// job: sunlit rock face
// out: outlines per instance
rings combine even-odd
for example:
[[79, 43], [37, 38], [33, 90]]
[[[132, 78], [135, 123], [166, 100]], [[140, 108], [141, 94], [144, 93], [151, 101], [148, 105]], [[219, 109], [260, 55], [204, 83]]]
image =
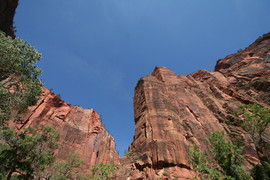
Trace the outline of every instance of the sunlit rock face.
[[245, 139], [244, 151], [246, 155], [245, 164], [246, 171], [250, 169], [256, 164], [260, 163], [258, 155], [263, 156], [261, 152], [257, 152], [254, 142], [249, 134], [239, 127], [226, 125], [225, 121], [232, 119], [231, 112], [237, 108], [241, 103], [257, 103], [264, 106], [269, 107], [270, 102], [270, 34], [266, 34], [244, 50], [228, 56], [224, 59], [218, 61], [214, 71], [201, 70], [187, 76], [177, 75], [172, 71], [164, 67], [156, 67], [151, 75], [148, 75], [140, 79], [135, 89], [134, 104], [135, 133], [134, 138], [129, 150], [138, 156], [134, 164], [134, 169], [140, 172], [136, 177], [147, 178], [158, 178], [163, 177], [163, 171], [168, 171], [170, 178], [187, 179], [194, 177], [195, 173], [192, 166], [188, 162], [188, 147], [196, 143], [202, 151], [208, 151], [210, 145], [206, 141], [211, 133], [218, 131], [225, 131], [227, 134], [242, 137]]
[[[55, 152], [57, 159], [65, 159], [71, 153], [77, 153], [84, 162], [82, 170], [85, 174], [89, 173], [92, 166], [99, 163], [115, 163], [119, 169], [114, 175], [113, 179], [154, 179], [158, 178], [165, 179], [192, 179], [196, 174], [188, 160], [188, 148], [196, 143], [201, 150], [208, 152], [211, 158], [210, 145], [207, 141], [210, 134], [216, 131], [223, 131], [232, 136], [241, 137], [244, 141], [244, 148], [245, 156], [244, 169], [249, 170], [255, 165], [260, 163], [259, 158], [270, 154], [269, 152], [258, 152], [251, 136], [240, 127], [226, 125], [226, 121], [233, 121], [232, 113], [241, 103], [256, 103], [266, 107], [270, 107], [270, 32], [258, 39], [246, 49], [226, 57], [218, 61], [214, 71], [201, 70], [187, 76], [177, 75], [172, 71], [164, 67], [156, 67], [151, 75], [146, 76], [140, 79], [135, 89], [134, 102], [134, 109], [135, 131], [134, 139], [129, 149], [129, 154], [120, 160], [116, 151], [113, 137], [109, 135], [101, 123], [99, 114], [94, 109], [85, 109], [75, 106], [63, 101], [56, 95], [45, 88], [40, 100], [37, 105], [29, 108], [27, 113], [21, 116], [22, 121], [10, 125], [19, 130], [31, 126], [46, 125], [53, 126], [60, 134], [60, 148]], [[0, 0], [0, 29], [14, 38], [14, 31], [12, 27], [15, 10], [18, 4], [18, 0]], [[264, 138], [269, 142], [270, 132]]]
[[85, 173], [90, 172], [91, 167], [96, 164], [103, 163], [112, 163], [119, 164], [119, 156], [115, 148], [114, 138], [108, 134], [101, 123], [100, 116], [94, 109], [85, 109], [81, 107], [74, 106], [62, 100], [56, 95], [47, 89], [43, 88], [44, 92], [36, 106], [30, 107], [27, 113], [22, 116], [22, 121], [19, 123], [13, 124], [18, 130], [30, 126], [34, 127], [42, 125], [54, 127], [60, 134], [59, 148], [55, 153], [57, 158], [62, 160], [66, 159], [69, 154], [74, 153], [78, 154], [84, 162], [83, 169]]
[[11, 38], [15, 38], [14, 30], [13, 25], [13, 20], [17, 6], [18, 6], [18, 0], [0, 0], [0, 30], [6, 33], [7, 35], [13, 37]]

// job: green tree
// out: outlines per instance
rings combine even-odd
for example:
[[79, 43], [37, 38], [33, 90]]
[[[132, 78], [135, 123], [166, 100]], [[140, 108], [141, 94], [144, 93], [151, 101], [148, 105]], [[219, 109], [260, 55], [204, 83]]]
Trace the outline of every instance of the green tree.
[[0, 148], [0, 172], [7, 180], [11, 179], [13, 174], [16, 173], [20, 178], [27, 179], [31, 178], [36, 171], [44, 170], [47, 166], [53, 162], [55, 158], [53, 154], [54, 150], [58, 147], [57, 142], [59, 138], [59, 134], [53, 128], [49, 127], [43, 127], [38, 128], [28, 128], [20, 132], [16, 132], [10, 128], [5, 128], [1, 131], [0, 138], [2, 142]]
[[240, 106], [239, 105], [239, 110], [234, 113], [235, 117], [238, 118], [242, 118], [241, 126], [248, 132], [251, 134], [255, 141], [258, 141], [259, 144], [263, 143], [263, 136], [267, 128], [269, 128], [270, 122], [270, 108], [263, 107], [257, 104], [250, 104], [246, 105], [244, 104]]
[[35, 49], [26, 42], [20, 39], [11, 39], [10, 37], [6, 37], [4, 33], [0, 31], [0, 179], [30, 179], [37, 173], [39, 173], [45, 169], [49, 165], [53, 163], [55, 158], [53, 154], [54, 150], [58, 147], [57, 143], [59, 136], [57, 132], [51, 127], [38, 127], [32, 128], [30, 127], [24, 130], [16, 131], [8, 127], [8, 121], [12, 120], [16, 121], [20, 121], [20, 114], [24, 112], [29, 106], [36, 104], [42, 91], [41, 87], [42, 85], [41, 81], [38, 77], [42, 71], [34, 65], [40, 60], [41, 56]]
[[45, 171], [39, 172], [36, 176], [42, 179], [51, 180], [59, 180], [74, 179], [78, 179], [82, 180], [83, 179], [87, 179], [87, 178], [80, 174], [74, 172], [77, 171], [78, 171], [83, 162], [77, 154], [73, 153], [74, 154], [69, 154], [66, 160], [60, 160], [53, 162], [55, 163], [47, 167]]
[[35, 105], [38, 99], [41, 92], [42, 92], [41, 88], [42, 84], [38, 76], [42, 71], [36, 67], [35, 63], [39, 60], [41, 56], [34, 48], [24, 41], [20, 39], [11, 39], [10, 37], [6, 37], [4, 33], [0, 31], [0, 101], [0, 125], [4, 125], [6, 121], [12, 118], [18, 117], [18, 114], [23, 112], [28, 106]]
[[110, 177], [116, 170], [116, 169], [115, 165], [111, 163], [107, 164], [103, 163], [98, 164], [94, 165], [94, 166], [91, 170], [94, 176], [93, 180], [95, 179], [98, 180], [108, 180], [112, 179]]
[[224, 180], [234, 180], [232, 179], [241, 180], [247, 180], [251, 179], [249, 175], [241, 168], [243, 161], [244, 156], [242, 154], [243, 149], [226, 140], [225, 139], [224, 132], [215, 132], [208, 137], [211, 143], [212, 147], [211, 151], [214, 156], [214, 160], [218, 163], [218, 167], [214, 161], [213, 163], [205, 153], [200, 151], [196, 145], [192, 148], [189, 148], [188, 154], [189, 160], [193, 165], [195, 170], [203, 174], [205, 179]]
[[250, 179], [250, 176], [240, 167], [243, 163], [244, 158], [243, 153], [243, 148], [237, 146], [230, 142], [225, 140], [225, 137], [224, 132], [216, 132], [212, 134], [211, 134], [209, 138], [210, 141], [212, 145], [213, 146], [212, 151], [215, 157], [215, 159], [223, 170], [226, 175], [234, 178], [238, 180], [245, 180]]
[[195, 147], [189, 147], [188, 152], [189, 163], [190, 163], [194, 166], [194, 170], [203, 174], [203, 179], [208, 179], [219, 180], [228, 179], [230, 178], [226, 178], [219, 170], [215, 164], [215, 163], [212, 162], [204, 152], [200, 151], [197, 145], [193, 146]]

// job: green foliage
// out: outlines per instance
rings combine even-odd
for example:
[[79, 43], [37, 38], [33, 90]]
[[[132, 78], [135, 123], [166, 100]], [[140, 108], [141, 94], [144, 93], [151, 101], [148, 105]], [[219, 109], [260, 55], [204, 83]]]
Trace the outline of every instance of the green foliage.
[[197, 146], [190, 148], [188, 154], [190, 162], [193, 164], [195, 170], [201, 173], [205, 174], [205, 178], [211, 178], [209, 179], [219, 180], [226, 179], [247, 180], [251, 177], [240, 167], [243, 162], [242, 148], [240, 148], [224, 139], [224, 132], [215, 132], [208, 137], [211, 143], [213, 148], [211, 150], [214, 155], [214, 158], [218, 164], [221, 169], [214, 165], [215, 163], [209, 160], [207, 155], [199, 150]]
[[199, 150], [196, 144], [194, 147], [189, 147], [188, 151], [188, 155], [189, 161], [194, 166], [194, 170], [203, 174], [205, 179], [221, 180], [224, 179], [223, 175], [219, 171], [212, 161], [209, 160], [207, 155]]
[[51, 179], [59, 179], [61, 178], [57, 178], [58, 175], [58, 177], [62, 177], [61, 179], [72, 179], [74, 178], [74, 174], [71, 172], [74, 172], [74, 169], [79, 168], [83, 163], [83, 161], [79, 158], [77, 154], [70, 154], [68, 157], [66, 162], [60, 163], [55, 165], [55, 168], [58, 172], [59, 173], [53, 176], [55, 177]]
[[270, 122], [270, 109], [268, 108], [263, 107], [257, 104], [250, 104], [246, 105], [242, 105], [238, 107], [240, 108], [234, 114], [235, 117], [239, 118], [239, 117], [243, 118], [241, 125], [244, 129], [245, 130], [251, 134], [253, 138], [261, 143], [263, 142], [263, 138], [262, 137], [265, 132], [266, 129], [269, 128]]
[[12, 129], [8, 128], [2, 128], [0, 134], [1, 143], [0, 146], [0, 174], [8, 179], [10, 179], [15, 172], [17, 177], [26, 179], [32, 177], [35, 172], [38, 171], [44, 170], [47, 165], [51, 164], [54, 160], [53, 151], [58, 147], [57, 142], [59, 138], [59, 134], [51, 127], [41, 127], [39, 128], [28, 128], [20, 132], [16, 132]]
[[114, 164], [110, 163], [111, 164], [99, 163], [101, 164], [96, 164], [91, 170], [94, 176], [97, 180], [108, 180], [112, 179], [110, 177], [116, 170], [116, 166]]
[[252, 176], [254, 180], [270, 180], [270, 163], [265, 161], [263, 161], [261, 165], [258, 165], [254, 166], [253, 170], [252, 171]]
[[20, 39], [11, 39], [10, 37], [6, 37], [4, 33], [0, 31], [0, 100], [0, 125], [2, 125], [13, 116], [16, 117], [18, 113], [22, 112], [29, 106], [36, 104], [38, 97], [42, 91], [40, 87], [42, 84], [38, 76], [42, 72], [34, 64], [40, 59], [41, 55], [31, 46], [24, 41]]
[[211, 134], [209, 138], [210, 141], [213, 147], [212, 151], [215, 157], [215, 159], [219, 164], [223, 170], [225, 174], [233, 177], [237, 179], [246, 179], [249, 177], [240, 166], [242, 164], [244, 157], [242, 154], [243, 148], [241, 148], [231, 143], [226, 141], [224, 138], [224, 132], [216, 132], [212, 134]]
[[76, 179], [81, 179], [79, 180], [87, 179], [87, 178], [80, 174], [76, 174], [75, 171], [77, 171], [83, 163], [83, 162], [77, 154], [73, 153], [74, 154], [69, 154], [66, 160], [65, 161], [57, 162], [57, 161], [53, 164], [49, 166], [43, 171], [37, 173], [36, 176], [43, 179], [57, 180]]
[[166, 171], [164, 171], [163, 174], [165, 176], [169, 176], [169, 173]]
[[[57, 142], [59, 138], [58, 134], [52, 127], [46, 127], [28, 128], [17, 132], [8, 127], [7, 121], [11, 120], [20, 121], [20, 114], [24, 112], [29, 106], [36, 104], [42, 91], [41, 88], [42, 84], [40, 79], [38, 77], [42, 71], [35, 66], [41, 56], [34, 48], [21, 39], [11, 39], [10, 37], [6, 37], [4, 33], [0, 32], [0, 179], [32, 179], [34, 175], [36, 177], [44, 176], [45, 179], [88, 179], [80, 174], [73, 175], [74, 169], [78, 168], [82, 162], [76, 155], [70, 155], [65, 162], [53, 163], [56, 160], [53, 154], [54, 150], [58, 148]], [[48, 173], [45, 169], [50, 169], [52, 173]]]
[[134, 153], [129, 151], [125, 151], [124, 157], [125, 156], [130, 157], [134, 155]]
[[196, 146], [196, 143], [194, 147], [189, 147], [188, 152], [189, 163], [192, 163], [194, 167], [195, 170], [202, 173], [208, 173], [208, 168], [209, 170], [208, 164], [208, 160], [207, 155], [199, 150], [197, 144]]

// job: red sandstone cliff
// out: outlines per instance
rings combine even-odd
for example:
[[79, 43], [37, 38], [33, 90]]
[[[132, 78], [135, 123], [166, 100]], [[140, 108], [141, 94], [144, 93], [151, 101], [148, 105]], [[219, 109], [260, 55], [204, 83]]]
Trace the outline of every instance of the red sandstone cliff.
[[[134, 139], [130, 147], [130, 153], [134, 157], [126, 157], [122, 160], [123, 164], [133, 163], [133, 165], [126, 165], [125, 167], [130, 169], [130, 173], [126, 173], [126, 177], [131, 177], [131, 179], [149, 179], [162, 178], [191, 179], [196, 174], [189, 163], [187, 158], [188, 147], [196, 143], [199, 145], [200, 149], [205, 151], [211, 147], [205, 141], [211, 133], [218, 131], [224, 131], [228, 134], [243, 137], [245, 141], [244, 150], [246, 156], [245, 161], [245, 169], [249, 170], [255, 165], [260, 163], [259, 156], [264, 156], [266, 152], [258, 152], [251, 136], [240, 127], [226, 125], [224, 120], [232, 118], [230, 113], [239, 105], [243, 103], [257, 103], [269, 107], [270, 101], [270, 33], [260, 38], [243, 51], [228, 56], [224, 59], [218, 61], [214, 71], [201, 70], [187, 76], [179, 75], [164, 67], [156, 67], [152, 74], [144, 77], [140, 79], [135, 89], [134, 103], [135, 121], [135, 134]], [[164, 177], [164, 171], [168, 172], [169, 176]]]
[[[268, 33], [254, 42], [254, 43], [244, 50], [218, 61], [214, 71], [201, 70], [187, 76], [178, 75], [164, 67], [156, 67], [152, 74], [140, 79], [135, 90], [134, 102], [135, 122], [135, 135], [129, 150], [129, 155], [121, 159], [121, 163], [114, 179], [154, 179], [158, 178], [169, 179], [192, 179], [196, 174], [188, 162], [187, 155], [188, 146], [197, 143], [202, 151], [211, 148], [205, 141], [213, 131], [224, 131], [228, 134], [241, 137], [245, 140], [244, 151], [246, 156], [244, 169], [249, 170], [254, 165], [260, 163], [259, 159], [270, 152], [258, 152], [251, 136], [241, 128], [225, 124], [225, 119], [234, 120], [230, 113], [239, 105], [243, 103], [257, 103], [267, 107], [270, 107], [270, 33]], [[19, 129], [32, 125], [49, 125], [55, 127], [60, 133], [61, 138], [60, 143], [61, 148], [56, 153], [58, 158], [65, 159], [68, 154], [72, 152], [79, 154], [85, 163], [83, 168], [86, 173], [92, 165], [102, 162], [107, 163], [112, 162], [119, 164], [119, 157], [116, 152], [113, 138], [109, 135], [102, 125], [98, 113], [92, 109], [84, 109], [80, 107], [74, 107], [63, 101], [53, 93], [44, 88], [45, 92], [36, 106], [30, 108], [20, 124], [14, 124]], [[6, 32], [10, 36], [15, 37], [12, 24], [14, 15], [18, 0], [0, 0], [0, 29]], [[164, 176], [165, 170], [168, 174]]]
[[112, 163], [119, 164], [119, 156], [115, 148], [114, 138], [108, 134], [101, 123], [100, 116], [94, 109], [85, 109], [75, 106], [63, 101], [56, 95], [44, 87], [44, 92], [36, 106], [30, 107], [27, 113], [23, 115], [22, 121], [14, 125], [17, 129], [28, 127], [26, 126], [46, 125], [54, 127], [60, 134], [59, 148], [56, 153], [56, 157], [60, 159], [64, 159], [71, 153], [77, 153], [84, 162], [83, 169], [84, 173], [89, 173], [92, 166], [99, 163]]

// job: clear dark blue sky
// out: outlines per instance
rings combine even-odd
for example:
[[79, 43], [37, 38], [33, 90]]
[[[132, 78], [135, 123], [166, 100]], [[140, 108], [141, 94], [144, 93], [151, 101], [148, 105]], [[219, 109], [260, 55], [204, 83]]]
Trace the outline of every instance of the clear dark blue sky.
[[115, 137], [117, 148], [122, 155], [132, 140], [134, 132], [133, 109], [133, 99], [134, 89], [139, 78], [151, 73], [155, 66], [165, 66], [180, 74], [189, 74], [200, 69], [213, 70], [217, 60], [246, 47], [261, 35], [270, 31], [270, 0], [265, 0], [20, 0], [15, 21], [17, 29], [17, 36], [27, 41], [38, 49], [44, 55], [38, 66], [43, 69], [42, 78], [47, 88], [53, 88], [54, 93], [61, 94], [62, 99], [74, 105], [78, 105], [87, 108], [94, 108], [100, 113], [107, 130]]

